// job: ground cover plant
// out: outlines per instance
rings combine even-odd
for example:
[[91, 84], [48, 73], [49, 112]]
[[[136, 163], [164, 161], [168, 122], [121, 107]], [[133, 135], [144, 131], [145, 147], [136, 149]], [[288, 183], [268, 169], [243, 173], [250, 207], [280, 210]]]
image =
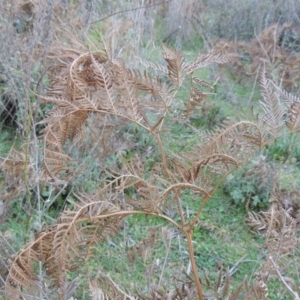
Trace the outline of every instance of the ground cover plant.
[[[226, 46], [186, 54], [173, 46], [163, 42], [153, 51], [149, 43], [145, 45], [154, 61], [132, 55], [137, 54], [136, 43], [131, 46], [125, 43], [124, 36], [134, 33], [135, 24], [127, 21], [121, 29], [106, 37], [97, 26], [79, 36], [69, 32], [61, 34], [61, 20], [55, 6], [68, 4], [53, 0], [37, 19], [36, 3], [20, 5], [16, 33], [18, 38], [27, 38], [33, 33], [35, 43], [27, 43], [36, 52], [25, 64], [31, 79], [25, 82], [18, 101], [12, 103], [15, 110], [2, 110], [3, 126], [18, 126], [19, 134], [9, 139], [11, 129], [5, 128], [0, 137], [5, 143], [1, 143], [1, 269], [2, 295], [9, 299], [131, 299], [298, 299], [298, 233], [299, 213], [297, 185], [286, 183], [295, 179], [293, 173], [286, 174], [287, 167], [296, 172], [297, 153], [290, 154], [286, 148], [277, 150], [286, 139], [290, 149], [299, 131], [299, 98], [288, 93], [272, 80], [274, 76], [263, 60], [255, 76], [260, 84], [261, 96], [256, 96], [251, 109], [232, 111], [231, 102], [214, 106], [211, 102], [226, 86], [223, 80], [225, 72], [211, 78], [207, 68], [212, 65], [235, 64], [238, 56]], [[5, 72], [4, 88], [10, 91], [8, 81], [19, 86], [16, 70], [23, 65], [12, 59], [13, 70], [8, 68], [8, 61], [3, 65]], [[86, 1], [84, 18], [73, 18], [87, 29], [92, 23], [92, 10]], [[164, 40], [177, 45], [192, 37], [192, 31], [181, 39], [172, 28]], [[55, 19], [58, 31], [50, 31], [53, 41], [36, 29], [42, 24], [50, 27]], [[168, 0], [159, 14], [168, 20], [168, 9], [174, 8], [174, 2]], [[123, 6], [134, 17], [142, 21], [140, 13], [145, 7], [134, 10]], [[195, 17], [190, 10], [188, 5], [180, 2], [191, 21]], [[284, 176], [273, 165], [278, 159], [284, 168]], [[246, 213], [245, 224], [259, 235], [254, 235], [241, 226]], [[115, 6], [113, 2], [104, 6], [106, 15]], [[75, 0], [70, 7], [78, 11], [82, 8]], [[139, 42], [143, 43], [144, 30], [139, 32]], [[48, 41], [49, 49], [42, 47], [41, 41]], [[268, 208], [262, 212], [256, 211], [261, 205]], [[38, 59], [39, 67], [32, 63], [32, 58]], [[14, 93], [4, 99], [16, 99]], [[205, 6], [199, 5], [196, 10], [202, 11]], [[147, 11], [148, 17], [153, 17], [153, 11]]]

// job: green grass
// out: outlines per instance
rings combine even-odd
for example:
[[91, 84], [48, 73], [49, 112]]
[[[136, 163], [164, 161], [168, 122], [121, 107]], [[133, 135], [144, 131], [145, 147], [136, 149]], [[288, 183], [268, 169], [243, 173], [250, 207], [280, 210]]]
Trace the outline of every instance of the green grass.
[[[199, 253], [199, 264], [205, 262], [204, 268], [212, 269], [216, 264], [219, 261], [223, 263], [225, 267], [231, 267], [241, 258], [245, 256], [245, 262], [240, 263], [238, 267], [238, 272], [233, 276], [237, 281], [241, 281], [247, 273], [249, 277], [249, 270], [253, 271], [259, 262], [259, 258], [261, 255], [257, 242], [254, 236], [244, 224], [244, 217], [246, 213], [244, 208], [233, 205], [230, 200], [221, 194], [212, 198], [208, 203], [200, 217], [200, 224], [194, 235], [194, 240], [199, 240], [198, 249], [196, 247], [196, 254]], [[201, 228], [201, 222], [204, 222], [205, 226], [213, 228], [212, 230], [208, 230]]]

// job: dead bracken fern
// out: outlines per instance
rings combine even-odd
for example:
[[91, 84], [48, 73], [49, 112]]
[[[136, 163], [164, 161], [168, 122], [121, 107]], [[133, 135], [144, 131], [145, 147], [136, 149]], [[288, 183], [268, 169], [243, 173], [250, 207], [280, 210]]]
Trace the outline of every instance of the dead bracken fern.
[[[34, 273], [34, 264], [40, 261], [45, 265], [47, 271], [51, 277], [53, 285], [59, 287], [58, 295], [58, 299], [64, 299], [64, 294], [60, 293], [66, 281], [66, 272], [76, 269], [91, 255], [92, 248], [96, 243], [105, 241], [107, 237], [113, 235], [120, 230], [121, 221], [127, 214], [115, 215], [119, 210], [114, 206], [106, 201], [102, 202], [98, 201], [94, 202], [81, 196], [81, 201], [73, 204], [77, 207], [77, 211], [67, 211], [58, 219], [56, 224], [37, 235], [34, 241], [21, 250], [14, 260], [8, 274], [6, 288], [6, 294], [9, 299], [16, 299], [21, 295], [27, 299], [25, 293], [31, 293], [35, 295], [43, 294], [43, 289], [38, 282], [38, 278]], [[112, 218], [103, 218], [107, 213], [112, 214]], [[22, 288], [22, 291], [17, 288]]]
[[[126, 68], [124, 61], [119, 57], [114, 57], [110, 45], [101, 50], [83, 49], [79, 50], [62, 48], [53, 50], [52, 56], [56, 61], [49, 72], [50, 84], [47, 94], [41, 96], [42, 101], [54, 105], [48, 117], [40, 123], [45, 125], [43, 132], [44, 149], [43, 180], [51, 184], [69, 180], [80, 173], [75, 170], [76, 163], [68, 149], [81, 139], [81, 133], [90, 117], [97, 114], [100, 118], [110, 117], [108, 133], [98, 137], [103, 140], [112, 133], [110, 121], [120, 118], [141, 128], [155, 140], [160, 159], [149, 167], [138, 154], [122, 161], [122, 167], [108, 171], [110, 179], [99, 181], [99, 190], [89, 193], [77, 192], [55, 223], [36, 235], [33, 240], [17, 253], [12, 262], [7, 276], [5, 288], [8, 299], [31, 299], [32, 295], [42, 298], [50, 285], [57, 299], [64, 299], [71, 286], [67, 281], [67, 274], [87, 263], [98, 243], [104, 243], [110, 237], [120, 232], [126, 217], [137, 214], [152, 215], [163, 219], [182, 233], [186, 238], [192, 274], [186, 282], [179, 278], [171, 291], [163, 288], [163, 283], [143, 299], [205, 299], [194, 255], [192, 234], [203, 208], [226, 176], [245, 163], [261, 148], [283, 134], [299, 131], [299, 99], [283, 92], [262, 73], [261, 85], [263, 93], [262, 106], [264, 114], [257, 116], [254, 112], [227, 120], [215, 130], [199, 132], [199, 141], [192, 150], [176, 154], [166, 153], [162, 137], [165, 120], [172, 117], [172, 109], [177, 93], [184, 84], [192, 82], [190, 93], [183, 111], [196, 109], [203, 95], [198, 85], [210, 86], [195, 76], [194, 72], [213, 63], [229, 63], [235, 56], [214, 50], [205, 55], [199, 54], [193, 62], [185, 62], [182, 52], [163, 44], [165, 65], [140, 61], [147, 68], [151, 68], [152, 72]], [[96, 281], [91, 279], [89, 287], [105, 299], [131, 299], [129, 293], [123, 293], [109, 277]], [[228, 271], [224, 278], [222, 274], [215, 292], [229, 299], [238, 299], [242, 288], [248, 289], [245, 281], [230, 295]], [[155, 232], [130, 249], [132, 262], [139, 255], [147, 259], [145, 252], [155, 244]], [[192, 214], [184, 214], [182, 195], [187, 189], [196, 195], [199, 210]], [[173, 219], [164, 213], [170, 205], [179, 213], [179, 219]], [[43, 278], [37, 274], [36, 266], [40, 266], [40, 274], [44, 274]], [[103, 121], [101, 125], [104, 133], [107, 122]], [[50, 284], [43, 281], [47, 277]], [[91, 131], [94, 124], [89, 124]], [[188, 102], [198, 103], [189, 105]]]
[[[276, 70], [277, 77], [281, 82], [284, 88], [288, 90], [292, 90], [299, 80], [299, 68], [300, 62], [299, 57], [296, 52], [292, 50], [293, 46], [288, 41], [286, 46], [284, 42], [285, 35], [293, 34], [287, 39], [293, 39], [292, 36], [299, 36], [299, 28], [298, 28], [290, 23], [286, 23], [281, 25], [277, 23], [265, 28], [259, 35], [248, 42], [240, 41], [221, 40], [216, 41], [215, 46], [218, 49], [225, 49], [230, 52], [234, 51], [240, 54], [239, 59], [236, 59], [230, 67], [232, 75], [240, 81], [242, 81], [250, 76], [255, 76], [259, 71], [262, 64], [265, 64], [268, 73], [272, 74], [272, 71]], [[297, 47], [296, 42], [294, 46]]]
[[[265, 238], [266, 259], [264, 263], [257, 272], [257, 279], [255, 283], [258, 287], [266, 286], [268, 281], [275, 277], [280, 279], [283, 284], [287, 285], [286, 281], [288, 277], [284, 278], [283, 274], [287, 272], [288, 256], [296, 250], [299, 245], [299, 229], [300, 213], [297, 198], [299, 198], [299, 191], [290, 192], [275, 190], [270, 200], [272, 204], [268, 211], [259, 213], [249, 212], [246, 218], [246, 224]], [[296, 299], [300, 298], [295, 297], [297, 288], [294, 282], [290, 281], [289, 285], [287, 289]]]

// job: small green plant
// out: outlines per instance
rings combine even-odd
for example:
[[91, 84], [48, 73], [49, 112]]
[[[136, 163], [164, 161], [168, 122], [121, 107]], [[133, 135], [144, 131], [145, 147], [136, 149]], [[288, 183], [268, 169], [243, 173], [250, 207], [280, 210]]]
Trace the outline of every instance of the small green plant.
[[300, 161], [300, 148], [298, 144], [299, 137], [298, 134], [297, 135], [288, 137], [285, 137], [277, 140], [271, 145], [266, 148], [266, 153], [271, 159], [280, 161], [285, 162], [288, 160], [294, 160], [298, 162]]
[[266, 208], [269, 204], [269, 199], [277, 180], [276, 173], [271, 164], [266, 161], [266, 157], [260, 155], [259, 157], [251, 161], [242, 168], [231, 174], [227, 177], [222, 186], [223, 190], [225, 194], [229, 195], [234, 204], [239, 205], [245, 205], [252, 208]]

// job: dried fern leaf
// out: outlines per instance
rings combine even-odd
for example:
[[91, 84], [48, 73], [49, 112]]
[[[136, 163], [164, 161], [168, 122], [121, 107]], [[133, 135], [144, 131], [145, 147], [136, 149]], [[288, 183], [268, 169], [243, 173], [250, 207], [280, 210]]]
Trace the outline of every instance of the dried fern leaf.
[[290, 107], [287, 112], [288, 120], [286, 121], [286, 125], [290, 131], [291, 132], [295, 132], [300, 130], [300, 102], [294, 102]]
[[[253, 155], [262, 145], [262, 133], [259, 127], [255, 123], [248, 121], [235, 122], [231, 120], [227, 120], [223, 127], [218, 128], [207, 136], [207, 132], [202, 132], [202, 143], [194, 147], [194, 149], [183, 156], [186, 162], [187, 162], [193, 166], [188, 171], [193, 179], [194, 180], [198, 179], [203, 189], [208, 190], [212, 187], [214, 182], [229, 173]], [[204, 185], [208, 183], [208, 186]]]
[[185, 113], [187, 118], [190, 117], [191, 114], [195, 108], [203, 106], [202, 105], [202, 103], [204, 99], [205, 98], [210, 94], [206, 93], [205, 93], [194, 87], [191, 87], [190, 95], [189, 100], [186, 105]]
[[187, 74], [188, 75], [194, 72], [195, 70], [203, 68], [213, 63], [222, 64], [228, 63], [232, 61], [236, 58], [236, 55], [224, 53], [217, 51], [213, 50], [206, 54], [204, 55], [200, 53], [194, 61], [194, 62], [184, 64], [184, 70]]
[[206, 284], [209, 289], [211, 286], [210, 279], [209, 278], [207, 269], [205, 269], [205, 274], [204, 272]]
[[[143, 76], [139, 70], [129, 70], [128, 73], [128, 79], [130, 80], [131, 84], [135, 85], [139, 90], [144, 91], [151, 94], [156, 97], [158, 97], [160, 101], [151, 101], [151, 103], [149, 106], [149, 109], [156, 109], [156, 105], [166, 108], [167, 99], [172, 91], [170, 86], [166, 86], [158, 77], [154, 78], [149, 74], [145, 71]], [[151, 104], [152, 107], [150, 107]]]
[[[40, 96], [41, 100], [42, 100], [42, 104], [48, 103], [52, 103], [61, 107], [66, 107], [70, 106], [70, 103], [68, 99], [58, 96], [52, 95], [54, 96], [42, 95], [44, 96]], [[43, 120], [38, 124], [45, 124], [46, 122], [47, 121]]]
[[72, 296], [75, 292], [79, 284], [77, 281], [77, 279], [75, 279], [69, 282], [65, 282], [63, 286], [58, 290], [59, 298], [59, 300], [70, 299], [72, 299]]
[[[80, 202], [72, 202], [75, 207], [75, 211], [65, 210], [63, 214], [58, 221], [56, 225], [57, 229], [54, 236], [52, 253], [61, 271], [68, 270], [75, 270], [87, 260], [91, 254], [91, 251], [96, 243], [105, 241], [108, 237], [113, 235], [119, 231], [121, 222], [126, 215], [117, 215], [110, 217], [103, 217], [107, 214], [112, 214], [119, 211], [117, 207], [106, 201], [93, 200], [93, 197], [87, 197], [83, 195], [79, 196]], [[102, 195], [103, 199], [106, 195]], [[86, 221], [88, 224], [84, 225]]]
[[290, 107], [293, 103], [300, 102], [300, 98], [292, 94], [287, 92], [287, 91], [281, 89], [277, 86], [274, 84], [273, 83], [275, 89], [276, 88], [280, 95], [283, 103], [287, 106]]
[[37, 276], [34, 278], [30, 271], [34, 272], [33, 271], [33, 267], [30, 269], [26, 269], [29, 271], [24, 271], [23, 267], [29, 267], [29, 264], [22, 263], [20, 267], [19, 262], [14, 262], [10, 269], [7, 279], [5, 288], [5, 292], [7, 299], [17, 300], [21, 298], [19, 297], [24, 297], [26, 299], [30, 299], [24, 295], [28, 293], [32, 295], [37, 294], [38, 288], [37, 282], [38, 277]]
[[246, 219], [246, 222], [248, 226], [253, 227], [255, 231], [259, 231], [264, 230], [268, 228], [268, 222], [264, 217], [262, 214], [260, 214], [253, 212], [248, 212]]
[[36, 295], [41, 291], [41, 287], [39, 284], [39, 277], [35, 273], [35, 263], [43, 259], [48, 252], [51, 247], [49, 244], [44, 249], [42, 253], [39, 253], [40, 247], [37, 248], [37, 243], [39, 243], [42, 238], [38, 237], [37, 240], [31, 243], [17, 253], [15, 258], [12, 263], [10, 267], [9, 273], [6, 279], [5, 289], [6, 297], [13, 300], [16, 299], [20, 299], [20, 297], [24, 297], [24, 299], [32, 299], [30, 295]]
[[228, 297], [230, 285], [230, 278], [229, 269], [227, 268], [224, 280], [223, 286], [222, 297], [224, 298]]
[[286, 108], [281, 102], [277, 90], [274, 90], [272, 82], [268, 79], [267, 79], [265, 74], [263, 71], [261, 79], [261, 87], [263, 99], [260, 103], [265, 113], [262, 118], [263, 122], [264, 122], [266, 131], [274, 137], [277, 137], [284, 125], [284, 117], [286, 113]]
[[129, 197], [126, 197], [126, 203], [127, 203], [133, 206], [134, 209], [137, 210], [148, 212], [154, 212], [154, 208], [155, 202], [150, 200], [135, 200]]
[[218, 277], [215, 287], [216, 294], [219, 294], [219, 291], [222, 289], [223, 285], [222, 287], [223, 283], [223, 267], [221, 264], [221, 269], [219, 271]]
[[105, 90], [108, 94], [111, 89], [113, 85], [112, 76], [108, 69], [103, 63], [104, 62], [99, 62], [95, 56], [94, 53], [90, 53], [90, 57], [91, 56], [94, 68], [93, 73], [93, 79], [96, 83], [97, 84], [97, 88], [101, 88]]
[[214, 86], [208, 83], [207, 82], [196, 77], [192, 77], [192, 82], [200, 85], [204, 87], [210, 88], [210, 89], [214, 90]]
[[[163, 115], [168, 108], [171, 101], [171, 87], [164, 84], [158, 78], [154, 79], [146, 73], [142, 76], [140, 72], [127, 70], [122, 59], [108, 59], [109, 55], [98, 52], [80, 52], [64, 49], [59, 56], [59, 64], [51, 70], [51, 85], [47, 94], [41, 98], [45, 102], [52, 102], [55, 106], [50, 115], [41, 124], [47, 124], [44, 130], [45, 158], [44, 156], [45, 173], [53, 179], [57, 176], [69, 170], [68, 163], [72, 160], [67, 156], [63, 154], [63, 147], [67, 141], [74, 142], [80, 136], [83, 127], [92, 112], [102, 113], [115, 115], [139, 124], [147, 130], [152, 131], [161, 126], [164, 119], [158, 115]], [[178, 57], [174, 58], [178, 52], [166, 48], [168, 55], [170, 77], [175, 78]], [[151, 125], [145, 110], [159, 113]], [[141, 92], [151, 95], [157, 99], [139, 99]], [[173, 59], [177, 60], [173, 66]]]
[[180, 87], [183, 81], [183, 73], [182, 75], [183, 67], [183, 57], [181, 52], [164, 44], [163, 45], [164, 53], [163, 58], [167, 61], [168, 65], [167, 67], [168, 69], [168, 74], [171, 81], [178, 87]]
[[150, 68], [158, 72], [159, 73], [169, 74], [168, 73], [168, 69], [165, 67], [157, 63], [152, 63], [154, 62], [147, 61], [141, 58], [137, 57], [137, 58], [142, 65], [147, 68]]
[[125, 105], [126, 109], [125, 107], [126, 114], [128, 114], [130, 118], [131, 119], [138, 123], [145, 118], [140, 114], [140, 105], [137, 99], [138, 91], [134, 86], [127, 84], [125, 84], [126, 98], [126, 100], [124, 98], [124, 102], [127, 101], [127, 103], [130, 105]]
[[204, 98], [208, 96], [210, 94], [205, 93], [194, 87], [192, 87], [191, 90], [190, 98], [189, 100], [192, 105], [195, 106], [201, 105]]

